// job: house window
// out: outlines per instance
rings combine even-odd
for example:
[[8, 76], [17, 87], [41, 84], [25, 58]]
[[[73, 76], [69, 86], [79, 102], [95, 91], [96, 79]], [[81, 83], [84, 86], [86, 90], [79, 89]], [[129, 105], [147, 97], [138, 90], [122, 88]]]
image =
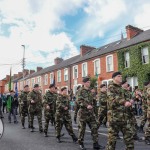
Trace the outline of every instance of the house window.
[[30, 86], [30, 80], [29, 78], [26, 82], [26, 84]]
[[125, 58], [125, 68], [126, 68], [130, 67], [130, 63], [129, 52], [125, 52], [124, 56]]
[[21, 81], [20, 84], [20, 90], [23, 90], [23, 81]]
[[64, 69], [64, 81], [68, 81], [68, 69], [66, 69], [68, 68]]
[[61, 82], [61, 70], [58, 70], [57, 73], [57, 82]]
[[107, 88], [112, 81], [112, 79], [107, 79], [109, 80], [103, 80], [102, 83], [103, 84], [107, 85], [106, 86]]
[[114, 70], [113, 67], [114, 69], [113, 64], [113, 55], [110, 55], [106, 57], [106, 68], [107, 72], [110, 72]]
[[37, 84], [41, 85], [41, 77], [37, 77]]
[[127, 79], [128, 85], [129, 83], [132, 88], [132, 90], [133, 90], [138, 87], [138, 78], [136, 77], [128, 77]]
[[48, 75], [47, 73], [44, 77], [44, 85], [48, 85]]
[[73, 66], [73, 79], [79, 78], [78, 77], [78, 66], [76, 65], [77, 66]]
[[87, 72], [87, 63], [88, 62], [82, 64], [82, 77], [86, 77], [88, 73]]
[[143, 64], [145, 64], [149, 63], [149, 56], [148, 47], [146, 47], [142, 49], [142, 60]]
[[96, 75], [100, 74], [100, 59], [96, 59], [95, 61], [94, 59], [94, 75]]
[[32, 88], [33, 88], [35, 83], [35, 79], [30, 80], [32, 81]]
[[54, 80], [54, 73], [50, 73], [50, 84], [53, 84]]

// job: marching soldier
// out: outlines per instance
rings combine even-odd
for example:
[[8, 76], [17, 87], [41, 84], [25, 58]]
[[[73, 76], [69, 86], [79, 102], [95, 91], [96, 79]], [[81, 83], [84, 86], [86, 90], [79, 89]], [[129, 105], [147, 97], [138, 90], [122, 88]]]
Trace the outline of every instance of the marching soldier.
[[55, 86], [54, 84], [50, 84], [49, 89], [49, 91], [47, 91], [43, 98], [44, 113], [45, 119], [45, 124], [44, 131], [45, 137], [48, 137], [47, 133], [50, 119], [52, 122], [54, 117], [55, 111], [55, 102], [56, 102], [54, 93], [55, 91]]
[[29, 94], [29, 86], [27, 85], [24, 86], [24, 91], [22, 91], [19, 97], [19, 104], [21, 116], [22, 129], [25, 129], [25, 117], [28, 116], [28, 128], [30, 128], [29, 118], [28, 107], [27, 95]]
[[119, 72], [115, 72], [112, 76], [113, 80], [111, 84], [109, 86], [108, 99], [107, 104], [108, 102], [108, 122], [109, 126], [108, 133], [108, 139], [107, 146], [106, 150], [115, 150], [117, 138], [119, 132], [120, 130], [123, 134], [123, 137], [125, 142], [126, 148], [126, 150], [134, 150], [134, 144], [133, 135], [131, 130], [127, 123], [128, 121], [126, 117], [127, 115], [125, 111], [126, 109], [127, 108], [132, 106], [132, 103], [125, 100], [124, 92], [122, 88], [121, 89], [122, 78], [122, 74]]
[[34, 132], [33, 124], [34, 116], [37, 116], [39, 125], [39, 129], [40, 133], [43, 132], [42, 123], [42, 96], [39, 90], [39, 85], [37, 84], [35, 84], [33, 89], [28, 95], [29, 111], [30, 120], [31, 132]]
[[148, 104], [147, 111], [147, 116], [148, 124], [147, 128], [145, 132], [145, 143], [148, 145], [150, 145], [150, 81], [149, 84], [146, 86], [148, 87], [147, 90], [147, 106]]
[[140, 128], [139, 126], [139, 131], [144, 133], [143, 129], [146, 123], [147, 119], [147, 109], [148, 107], [147, 102], [147, 98], [148, 94], [147, 96], [147, 90], [149, 82], [144, 82], [144, 89], [142, 97], [142, 109], [143, 115], [141, 121]]
[[[126, 107], [125, 110], [128, 122], [128, 126], [130, 126], [133, 133], [133, 136], [134, 140], [139, 140], [139, 138], [137, 134], [137, 129], [136, 131], [137, 127], [137, 122], [135, 117], [133, 108], [131, 107]], [[125, 99], [128, 103], [129, 102], [133, 103], [132, 96], [130, 90], [130, 85], [128, 85], [127, 81], [123, 81], [122, 83], [122, 87], [124, 91]]]
[[108, 97], [107, 96], [107, 92], [106, 85], [105, 84], [101, 84], [100, 87], [100, 92], [98, 96], [99, 107], [98, 110], [98, 115], [99, 125], [98, 125], [99, 127], [102, 123], [103, 124], [106, 126], [107, 120], [107, 101]]
[[81, 86], [79, 86], [78, 85], [77, 90], [75, 97], [76, 96], [75, 106], [74, 111], [75, 109], [74, 116], [74, 121], [76, 124], [78, 109], [79, 111], [78, 98], [78, 94], [81, 88]]
[[84, 146], [84, 137], [86, 126], [86, 124], [88, 124], [91, 130], [91, 134], [93, 138], [93, 148], [96, 149], [102, 149], [106, 148], [98, 144], [98, 136], [97, 125], [96, 118], [93, 107], [93, 97], [91, 92], [89, 88], [90, 88], [90, 78], [87, 77], [83, 79], [83, 82], [84, 86], [80, 91], [78, 95], [78, 100], [80, 107], [78, 114], [79, 118], [79, 127], [80, 125], [79, 131], [78, 140], [80, 147], [81, 150], [86, 150], [86, 148]]
[[73, 131], [72, 125], [71, 116], [69, 112], [69, 105], [70, 107], [69, 96], [67, 94], [67, 88], [65, 87], [64, 86], [61, 90], [61, 94], [59, 94], [56, 102], [56, 112], [55, 116], [56, 126], [55, 125], [56, 129], [56, 134], [57, 142], [60, 143], [61, 132], [63, 125], [64, 124], [70, 136], [72, 136], [73, 141], [75, 142], [77, 141], [77, 137], [75, 135]]

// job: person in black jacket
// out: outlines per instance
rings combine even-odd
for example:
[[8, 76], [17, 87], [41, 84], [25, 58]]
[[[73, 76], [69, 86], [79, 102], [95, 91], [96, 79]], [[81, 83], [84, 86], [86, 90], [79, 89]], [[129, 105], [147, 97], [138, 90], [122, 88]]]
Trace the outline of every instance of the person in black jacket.
[[[17, 99], [14, 98], [15, 93], [14, 93], [13, 89], [11, 92], [10, 90], [10, 95], [7, 96], [7, 103], [8, 113], [9, 111], [8, 116], [8, 120], [10, 124], [11, 122], [11, 115], [13, 115], [14, 121], [14, 123], [18, 123], [16, 116], [16, 110], [18, 103]], [[9, 102], [10, 100], [10, 104]]]
[[2, 99], [0, 94], [0, 118], [3, 118], [2, 109]]

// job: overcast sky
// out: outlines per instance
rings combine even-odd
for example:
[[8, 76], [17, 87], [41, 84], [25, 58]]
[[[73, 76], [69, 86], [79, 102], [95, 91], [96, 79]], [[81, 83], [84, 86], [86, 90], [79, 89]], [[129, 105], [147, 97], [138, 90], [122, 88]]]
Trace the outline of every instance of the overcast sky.
[[36, 66], [40, 66], [45, 67], [53, 65], [54, 58], [59, 57], [66, 59], [75, 55], [79, 54], [79, 49], [80, 45], [84, 44], [93, 46], [98, 47], [106, 43], [120, 39], [120, 34], [122, 30], [124, 36], [126, 35], [125, 30], [125, 26], [129, 24], [139, 27], [145, 30], [150, 29], [150, 0], [80, 0], [0, 0], [0, 79], [4, 78], [8, 73], [9, 75], [10, 65], [3, 65], [6, 64], [12, 64], [12, 73], [16, 73], [22, 70], [21, 65], [21, 60], [23, 56], [23, 47], [20, 45], [25, 45], [26, 69], [36, 69]]

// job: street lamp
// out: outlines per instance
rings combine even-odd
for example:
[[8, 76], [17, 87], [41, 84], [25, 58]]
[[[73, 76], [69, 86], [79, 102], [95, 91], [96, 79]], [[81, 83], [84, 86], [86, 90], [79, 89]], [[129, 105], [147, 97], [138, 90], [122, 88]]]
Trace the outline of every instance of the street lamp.
[[25, 45], [21, 45], [23, 48], [23, 58], [22, 63], [23, 75], [23, 88], [24, 86], [24, 74], [25, 62]]

